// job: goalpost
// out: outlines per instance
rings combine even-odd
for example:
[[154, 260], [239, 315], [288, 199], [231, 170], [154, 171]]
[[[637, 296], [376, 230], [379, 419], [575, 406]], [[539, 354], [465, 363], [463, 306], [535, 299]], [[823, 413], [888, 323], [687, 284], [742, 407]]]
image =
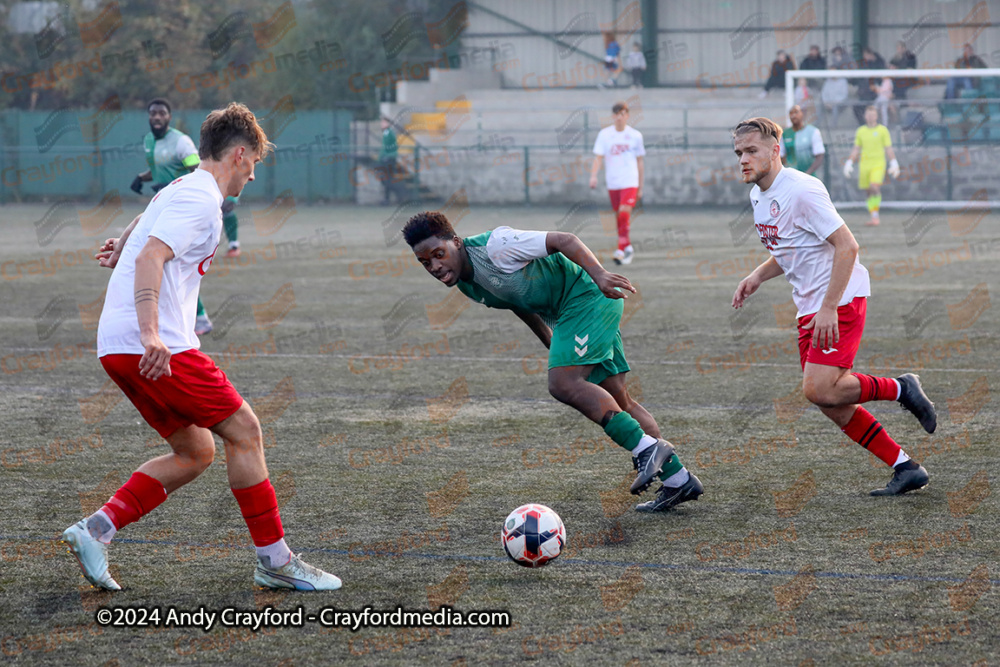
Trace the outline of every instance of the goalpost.
[[[785, 74], [785, 111], [796, 105], [796, 85], [800, 79], [815, 80], [846, 79], [848, 91], [856, 88], [859, 79], [892, 80], [896, 91], [896, 81], [915, 80], [906, 90], [905, 99], [859, 100], [853, 93], [834, 105], [824, 104], [821, 93], [811, 86], [807, 103], [816, 115], [816, 124], [823, 133], [829, 167], [829, 186], [839, 208], [863, 208], [865, 204], [854, 178], [846, 180], [840, 169], [849, 154], [857, 124], [853, 111], [856, 106], [876, 106], [880, 113], [879, 123], [889, 128], [897, 158], [905, 172], [910, 160], [910, 172], [900, 175], [903, 182], [916, 168], [914, 161], [930, 162], [943, 165], [935, 176], [946, 180], [932, 184], [939, 190], [944, 183], [944, 198], [915, 198], [931, 188], [898, 187], [911, 193], [909, 198], [893, 200], [891, 190], [881, 204], [882, 209], [914, 210], [919, 209], [991, 209], [1000, 206], [1000, 175], [995, 175], [996, 159], [984, 159], [983, 174], [975, 176], [986, 181], [970, 196], [968, 192], [972, 185], [959, 186], [965, 195], [953, 191], [955, 155], [968, 156], [973, 150], [978, 158], [981, 151], [1000, 159], [1000, 68], [970, 69], [788, 70]], [[954, 89], [954, 98], [944, 99], [949, 85]], [[977, 174], [975, 165], [962, 165], [971, 174]], [[830, 112], [839, 123], [830, 124]], [[849, 123], [839, 119], [846, 114]], [[932, 84], [942, 80], [946, 86]], [[893, 180], [887, 174], [886, 184]], [[889, 114], [890, 122], [883, 120]], [[927, 176], [921, 171], [921, 180]]]

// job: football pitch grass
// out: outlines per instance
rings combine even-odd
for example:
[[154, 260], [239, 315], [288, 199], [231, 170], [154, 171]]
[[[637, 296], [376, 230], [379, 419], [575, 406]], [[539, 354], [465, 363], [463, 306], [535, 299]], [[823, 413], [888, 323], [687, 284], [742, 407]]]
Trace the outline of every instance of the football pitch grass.
[[[109, 226], [72, 210], [25, 205], [4, 207], [0, 397], [4, 416], [0, 452], [0, 652], [9, 664], [126, 665], [192, 663], [258, 665], [347, 664], [411, 665], [564, 664], [613, 665], [702, 664], [996, 664], [1000, 657], [1000, 529], [996, 485], [998, 326], [1000, 215], [969, 212], [884, 213], [880, 229], [864, 228], [862, 213], [844, 213], [861, 244], [874, 289], [857, 370], [882, 375], [916, 371], [939, 411], [938, 430], [930, 437], [894, 402], [867, 405], [888, 431], [932, 476], [928, 488], [897, 498], [869, 497], [892, 473], [802, 400], [790, 285], [780, 278], [768, 283], [735, 318], [730, 303], [736, 283], [765, 256], [747, 217], [732, 209], [647, 209], [634, 221], [635, 262], [621, 269], [641, 290], [627, 302], [623, 334], [632, 390], [707, 489], [702, 499], [656, 516], [633, 512], [631, 459], [593, 424], [547, 395], [544, 348], [513, 314], [476, 305], [427, 276], [403, 242], [383, 232], [392, 208], [239, 208], [243, 256], [237, 261], [217, 256], [201, 292], [217, 329], [202, 342], [260, 416], [288, 543], [308, 561], [343, 578], [341, 591], [316, 594], [257, 591], [253, 584], [253, 548], [226, 479], [222, 446], [211, 469], [141, 521], [121, 531], [110, 549], [111, 572], [126, 590], [115, 594], [92, 591], [57, 537], [64, 528], [101, 505], [141, 463], [167, 448], [104, 374], [92, 350], [108, 271], [77, 260], [139, 212], [131, 206]], [[258, 610], [270, 605], [279, 610], [435, 609], [510, 611], [511, 628], [324, 628], [318, 624], [262, 630], [99, 627], [94, 612], [105, 606]], [[529, 501], [549, 505], [563, 518], [569, 539], [563, 557], [539, 571], [518, 567], [504, 556], [499, 541], [500, 524], [511, 510]], [[498, 226], [575, 231], [606, 260], [614, 246], [609, 220], [566, 208], [470, 208], [456, 226], [466, 236]]]

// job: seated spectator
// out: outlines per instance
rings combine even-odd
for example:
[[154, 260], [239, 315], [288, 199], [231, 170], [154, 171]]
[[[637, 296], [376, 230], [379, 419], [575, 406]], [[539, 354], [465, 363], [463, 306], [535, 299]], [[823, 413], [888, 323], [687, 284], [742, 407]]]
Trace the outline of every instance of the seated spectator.
[[[890, 66], [899, 69], [917, 69], [917, 60], [915, 55], [907, 49], [905, 42], [899, 41], [896, 46], [896, 54], [890, 62]], [[897, 78], [894, 82], [894, 97], [899, 100], [906, 99], [908, 89], [915, 87], [918, 83], [917, 79], [910, 77], [905, 78]]]
[[[971, 45], [967, 43], [963, 47], [963, 55], [955, 61], [955, 69], [968, 69], [981, 68], [985, 69], [987, 65], [979, 56], [975, 54]], [[973, 89], [978, 87], [978, 80], [971, 77], [952, 77], [947, 79], [945, 99], [954, 99], [958, 97], [957, 87], [961, 86], [965, 89]]]
[[[821, 98], [824, 106], [830, 109], [833, 114], [831, 127], [835, 128], [838, 124], [840, 112], [846, 105], [849, 93], [848, 82], [846, 78], [826, 78], [821, 91]], [[847, 62], [844, 51], [839, 45], [831, 50], [831, 61], [828, 69], [838, 70], [847, 68]]]
[[[823, 70], [827, 69], [826, 59], [822, 56], [818, 45], [812, 45], [808, 55], [800, 61], [799, 70]], [[820, 86], [819, 80], [811, 78], [807, 83], [814, 88]]]
[[762, 98], [766, 97], [770, 90], [776, 88], [784, 91], [786, 87], [785, 80], [785, 71], [796, 69], [794, 61], [784, 50], [778, 50], [776, 59], [771, 66], [770, 75], [763, 90], [758, 97]]

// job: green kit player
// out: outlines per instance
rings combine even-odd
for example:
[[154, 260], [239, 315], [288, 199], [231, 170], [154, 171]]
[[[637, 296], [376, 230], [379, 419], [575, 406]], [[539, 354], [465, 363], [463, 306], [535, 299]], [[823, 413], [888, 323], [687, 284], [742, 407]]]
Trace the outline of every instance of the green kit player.
[[813, 125], [804, 123], [804, 114], [799, 104], [790, 108], [788, 113], [791, 126], [783, 131], [779, 154], [782, 165], [790, 167], [807, 174], [816, 176], [825, 159], [825, 149], [820, 130]]
[[[166, 99], [156, 98], [147, 105], [151, 132], [144, 136], [144, 150], [149, 169], [137, 175], [130, 186], [132, 190], [141, 195], [144, 182], [152, 181], [152, 189], [155, 193], [179, 177], [196, 169], [200, 163], [197, 147], [189, 136], [169, 126], [171, 119], [171, 105]], [[222, 206], [224, 227], [230, 246], [227, 256], [234, 257], [240, 254], [238, 236], [238, 220], [234, 210], [239, 197], [227, 197]], [[198, 335], [208, 334], [212, 329], [212, 324], [199, 297], [195, 330]]]
[[602, 426], [609, 437], [632, 454], [637, 476], [631, 487], [632, 494], [641, 494], [657, 476], [664, 483], [654, 500], [635, 506], [639, 512], [663, 511], [696, 498], [703, 493], [702, 483], [681, 464], [670, 443], [660, 438], [660, 429], [651, 414], [629, 396], [624, 376], [630, 369], [624, 355], [619, 325], [627, 292], [636, 292], [626, 277], [605, 271], [591, 251], [573, 233], [524, 231], [503, 227], [465, 239], [458, 237], [446, 217], [440, 212], [424, 212], [411, 217], [403, 229], [403, 236], [426, 271], [449, 287], [456, 285], [463, 294], [487, 307], [513, 310], [549, 349], [548, 380], [550, 394]]

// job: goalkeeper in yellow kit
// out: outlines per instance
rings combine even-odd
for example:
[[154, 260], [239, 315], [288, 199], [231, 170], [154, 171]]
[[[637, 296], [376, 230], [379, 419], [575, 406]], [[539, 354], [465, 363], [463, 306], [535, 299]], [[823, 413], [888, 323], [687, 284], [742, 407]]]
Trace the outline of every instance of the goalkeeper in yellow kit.
[[878, 124], [878, 110], [872, 105], [865, 110], [865, 125], [857, 129], [854, 147], [844, 167], [844, 178], [850, 178], [854, 169], [854, 163], [860, 154], [858, 181], [859, 188], [868, 192], [867, 207], [871, 217], [868, 226], [877, 226], [879, 222], [879, 210], [882, 198], [881, 188], [886, 172], [886, 159], [889, 159], [888, 172], [894, 178], [898, 178], [900, 170], [891, 142], [889, 131], [884, 125]]

